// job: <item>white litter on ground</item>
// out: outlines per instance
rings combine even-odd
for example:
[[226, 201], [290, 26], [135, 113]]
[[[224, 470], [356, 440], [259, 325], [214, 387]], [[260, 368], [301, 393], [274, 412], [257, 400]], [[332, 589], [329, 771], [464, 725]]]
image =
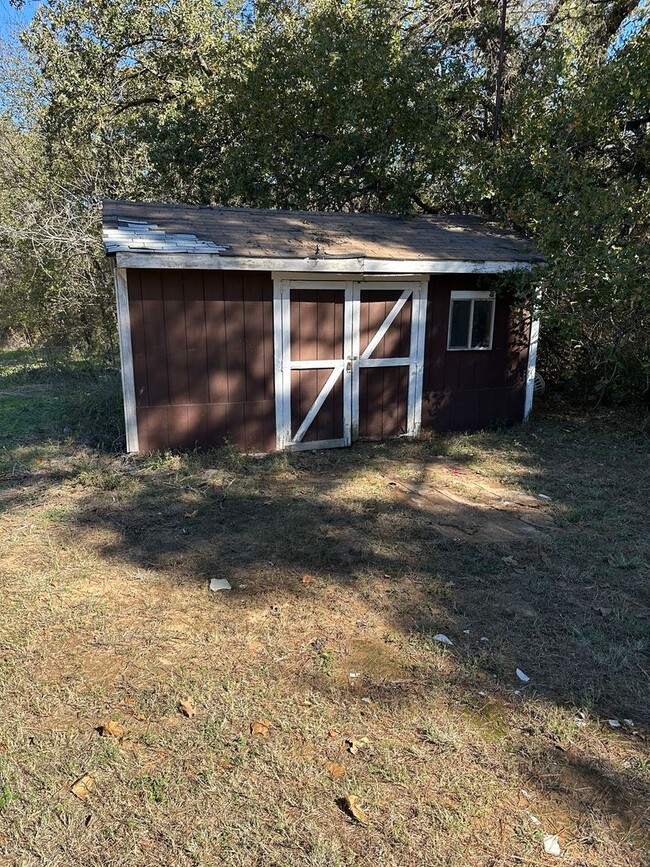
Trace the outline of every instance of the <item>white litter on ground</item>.
[[453, 642], [445, 635], [440, 633], [433, 637], [435, 641], [449, 646], [453, 646]]
[[517, 676], [522, 682], [527, 683], [530, 681], [530, 677], [526, 675], [523, 671], [518, 668], [516, 670], [516, 674]]
[[230, 582], [226, 579], [220, 579], [214, 578], [210, 580], [209, 590], [213, 591], [226, 590], [231, 590], [232, 588]]
[[557, 835], [544, 835], [543, 845], [544, 851], [548, 854], [555, 856], [559, 856], [561, 853], [561, 849], [559, 844], [559, 840]]
[[621, 724], [619, 720], [617, 719], [610, 719], [609, 718], [608, 723], [611, 728], [620, 728]]
[[625, 726], [632, 727], [634, 726], [634, 724], [632, 719], [624, 719], [623, 722]]

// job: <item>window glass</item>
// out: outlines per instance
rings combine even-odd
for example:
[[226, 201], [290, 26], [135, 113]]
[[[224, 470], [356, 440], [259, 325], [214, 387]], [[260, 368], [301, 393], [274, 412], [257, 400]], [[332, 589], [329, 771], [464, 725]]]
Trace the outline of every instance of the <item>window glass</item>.
[[452, 300], [452, 306], [451, 323], [449, 337], [449, 348], [468, 348], [468, 339], [471, 309], [471, 300]]
[[488, 348], [490, 344], [492, 317], [492, 310], [493, 300], [482, 300], [476, 299], [474, 302], [474, 311], [471, 338], [471, 348]]

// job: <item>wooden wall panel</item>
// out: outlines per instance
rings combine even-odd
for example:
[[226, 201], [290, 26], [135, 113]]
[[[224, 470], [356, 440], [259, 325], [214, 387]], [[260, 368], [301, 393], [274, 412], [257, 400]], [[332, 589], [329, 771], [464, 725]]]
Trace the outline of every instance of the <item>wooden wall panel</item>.
[[187, 347], [187, 360], [189, 403], [193, 405], [206, 405], [209, 401], [209, 387], [206, 318], [206, 309], [203, 279], [203, 274], [199, 271], [184, 271], [183, 276], [183, 282]]
[[373, 368], [360, 368], [360, 404], [359, 433], [361, 437], [377, 439], [402, 435], [407, 429], [409, 368], [405, 366], [399, 367]]
[[[401, 291], [362, 289], [360, 295], [360, 353], [364, 351], [401, 295]], [[372, 353], [371, 358], [392, 358], [405, 357], [409, 356], [412, 302], [410, 298], [401, 310], [383, 338]]]
[[128, 278], [129, 309], [131, 326], [131, 335], [136, 397], [136, 405], [149, 406], [149, 400], [147, 362], [140, 276], [140, 272], [130, 272]]
[[422, 424], [424, 429], [447, 430], [475, 430], [494, 425], [518, 423], [522, 420], [523, 414], [530, 320], [514, 307], [506, 297], [497, 295], [492, 349], [488, 351], [446, 351], [451, 290], [487, 289], [497, 285], [498, 278], [492, 278], [493, 282], [473, 275], [437, 275], [430, 278], [427, 313]]
[[[148, 403], [152, 406], [169, 404], [169, 384], [167, 366], [167, 351], [165, 335], [165, 325], [161, 275], [159, 270], [142, 270], [140, 274], [140, 282], [142, 305], [142, 321], [144, 338], [148, 389]], [[136, 392], [139, 387], [136, 382]]]
[[147, 452], [172, 448], [185, 449], [219, 447], [228, 441], [248, 451], [266, 452], [275, 449], [275, 421], [273, 363], [273, 288], [270, 274], [248, 272], [128, 270], [128, 279], [140, 451]]

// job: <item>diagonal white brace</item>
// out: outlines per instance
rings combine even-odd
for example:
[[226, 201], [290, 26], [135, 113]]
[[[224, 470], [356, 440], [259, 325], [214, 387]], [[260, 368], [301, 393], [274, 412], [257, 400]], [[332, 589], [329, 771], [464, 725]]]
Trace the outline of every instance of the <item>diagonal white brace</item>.
[[384, 337], [391, 325], [399, 314], [406, 302], [412, 294], [412, 288], [408, 288], [403, 291], [393, 307], [388, 314], [380, 327], [362, 354], [361, 359], [368, 359]]
[[304, 436], [332, 390], [336, 382], [344, 370], [344, 361], [334, 369], [323, 386], [319, 394], [292, 440], [293, 444], [301, 442]]

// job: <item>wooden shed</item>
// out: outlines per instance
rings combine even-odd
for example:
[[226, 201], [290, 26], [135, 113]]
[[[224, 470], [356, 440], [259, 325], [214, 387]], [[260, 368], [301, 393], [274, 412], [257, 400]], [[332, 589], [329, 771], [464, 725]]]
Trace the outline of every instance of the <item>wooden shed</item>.
[[408, 219], [388, 215], [264, 210], [106, 201], [103, 216], [105, 249], [114, 262], [128, 452], [211, 447], [232, 443], [251, 453], [347, 446], [357, 439], [418, 435], [421, 430], [468, 430], [523, 421], [531, 411], [538, 326], [499, 289], [500, 273], [516, 268], [528, 268], [542, 259], [526, 239], [475, 217], [420, 216]]

